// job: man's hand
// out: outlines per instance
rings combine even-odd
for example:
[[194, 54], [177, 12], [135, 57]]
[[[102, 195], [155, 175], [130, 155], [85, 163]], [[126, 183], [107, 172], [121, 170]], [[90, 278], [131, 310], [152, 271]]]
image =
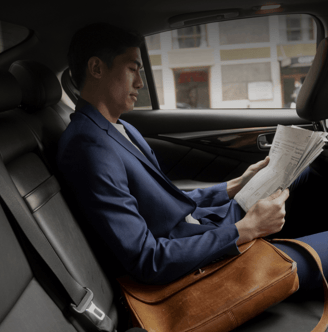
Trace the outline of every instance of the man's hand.
[[265, 159], [249, 166], [246, 171], [245, 171], [241, 177], [240, 185], [241, 187], [240, 189], [260, 170], [268, 165], [270, 160], [269, 156], [268, 155]]
[[258, 171], [267, 166], [270, 160], [271, 159], [267, 156], [264, 160], [260, 161], [255, 164], [250, 165], [247, 169], [243, 174], [243, 175], [235, 179], [231, 180], [227, 182], [227, 192], [230, 199], [232, 199], [246, 184]]
[[251, 207], [243, 219], [236, 223], [239, 234], [239, 238], [236, 245], [239, 245], [248, 242], [256, 238], [262, 237], [279, 232], [282, 228], [285, 222], [285, 202], [289, 196], [289, 191], [287, 188], [282, 192], [279, 188], [279, 190], [267, 198], [259, 200], [258, 202]]

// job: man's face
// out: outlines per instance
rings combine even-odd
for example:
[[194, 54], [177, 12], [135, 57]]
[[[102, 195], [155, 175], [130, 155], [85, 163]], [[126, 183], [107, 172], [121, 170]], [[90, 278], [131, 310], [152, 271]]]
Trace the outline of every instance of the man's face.
[[112, 115], [117, 115], [132, 110], [138, 97], [138, 90], [143, 87], [143, 82], [140, 75], [140, 70], [142, 66], [140, 51], [140, 49], [136, 47], [129, 47], [125, 53], [115, 57], [111, 69], [106, 66], [102, 80], [102, 90], [105, 95], [106, 105]]

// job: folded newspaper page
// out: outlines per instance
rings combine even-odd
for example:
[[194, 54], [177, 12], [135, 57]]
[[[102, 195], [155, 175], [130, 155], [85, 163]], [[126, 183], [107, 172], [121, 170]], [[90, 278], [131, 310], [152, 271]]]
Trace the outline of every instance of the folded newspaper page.
[[318, 157], [323, 150], [323, 147], [327, 141], [327, 133], [323, 132], [315, 132], [295, 126], [287, 127], [279, 124], [269, 153], [270, 161], [268, 165], [257, 173], [242, 189], [234, 198], [246, 213], [259, 199], [265, 198], [271, 195], [279, 189], [283, 190], [289, 187], [292, 183], [302, 172], [306, 167]]

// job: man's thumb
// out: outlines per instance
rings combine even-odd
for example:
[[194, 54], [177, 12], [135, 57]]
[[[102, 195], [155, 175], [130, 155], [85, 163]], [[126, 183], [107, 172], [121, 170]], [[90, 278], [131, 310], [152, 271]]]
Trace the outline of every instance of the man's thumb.
[[273, 200], [278, 197], [279, 197], [282, 191], [283, 190], [279, 189], [278, 190], [266, 199], [271, 200]]

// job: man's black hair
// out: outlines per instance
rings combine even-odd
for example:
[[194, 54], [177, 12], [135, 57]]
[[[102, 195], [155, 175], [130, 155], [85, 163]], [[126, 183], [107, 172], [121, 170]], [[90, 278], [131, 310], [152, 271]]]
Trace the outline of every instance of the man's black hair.
[[83, 28], [77, 31], [73, 37], [69, 48], [68, 57], [68, 62], [71, 72], [72, 78], [80, 91], [83, 86], [86, 75], [86, 71], [88, 60], [93, 56], [99, 57], [110, 68], [115, 57], [126, 52], [127, 48], [132, 47], [140, 47], [144, 40], [142, 36], [135, 32], [130, 32], [106, 23], [94, 23]]

